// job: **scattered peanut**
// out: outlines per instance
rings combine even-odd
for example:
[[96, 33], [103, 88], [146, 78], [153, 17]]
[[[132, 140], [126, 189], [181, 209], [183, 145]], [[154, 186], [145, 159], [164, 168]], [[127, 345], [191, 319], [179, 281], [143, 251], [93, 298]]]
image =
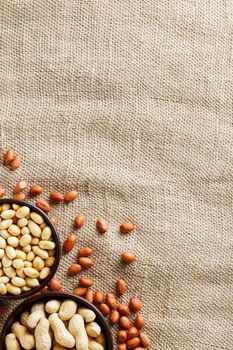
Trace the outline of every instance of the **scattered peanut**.
[[59, 192], [51, 192], [50, 195], [50, 201], [57, 203], [59, 203], [63, 201], [64, 200], [64, 196]]
[[135, 227], [133, 223], [129, 222], [124, 222], [124, 223], [120, 225], [120, 232], [124, 234], [130, 233], [130, 232], [134, 231]]
[[68, 192], [67, 192], [64, 197], [64, 201], [67, 203], [71, 203], [72, 202], [77, 198], [78, 194], [79, 193], [75, 190], [73, 190]]
[[64, 242], [63, 245], [63, 252], [65, 253], [69, 253], [73, 248], [77, 240], [77, 236], [74, 234], [70, 234]]
[[107, 221], [103, 218], [97, 218], [96, 222], [96, 226], [101, 233], [106, 233], [108, 229], [108, 225]]
[[69, 276], [74, 276], [82, 271], [82, 266], [79, 264], [71, 264], [68, 269], [68, 272], [67, 272]]
[[136, 257], [133, 253], [129, 252], [124, 252], [121, 254], [121, 258], [122, 262], [127, 263], [125, 264], [130, 264], [134, 262], [135, 262], [136, 258]]
[[126, 282], [122, 279], [118, 279], [116, 283], [116, 290], [119, 295], [123, 295], [125, 293], [127, 289]]
[[29, 193], [33, 196], [37, 196], [43, 193], [44, 189], [42, 186], [38, 185], [34, 185], [30, 187]]
[[85, 214], [78, 214], [74, 219], [74, 226], [79, 229], [83, 227], [85, 223], [86, 219], [84, 215]]

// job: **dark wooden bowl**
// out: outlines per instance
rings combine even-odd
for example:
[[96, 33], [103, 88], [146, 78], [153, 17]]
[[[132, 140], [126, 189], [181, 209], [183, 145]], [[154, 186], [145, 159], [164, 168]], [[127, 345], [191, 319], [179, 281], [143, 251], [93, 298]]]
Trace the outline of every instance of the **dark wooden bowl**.
[[54, 241], [56, 245], [55, 251], [56, 249], [55, 260], [54, 264], [51, 268], [51, 271], [48, 277], [38, 286], [27, 292], [24, 292], [19, 295], [12, 295], [8, 293], [5, 295], [0, 295], [0, 300], [13, 300], [26, 298], [31, 296], [43, 289], [47, 285], [54, 275], [58, 267], [60, 261], [61, 255], [61, 246], [58, 233], [55, 227], [47, 215], [41, 210], [35, 206], [25, 201], [23, 201], [12, 199], [1, 199], [0, 201], [0, 205], [7, 203], [11, 204], [13, 203], [18, 204], [22, 206], [27, 206], [32, 210], [36, 212], [41, 215], [44, 219], [47, 225], [51, 228]]
[[86, 300], [80, 297], [70, 293], [62, 292], [48, 292], [46, 293], [37, 295], [32, 297], [18, 305], [15, 309], [9, 316], [6, 321], [3, 327], [0, 337], [0, 350], [6, 350], [4, 343], [5, 336], [11, 331], [11, 327], [14, 322], [18, 320], [22, 312], [26, 311], [31, 309], [32, 305], [37, 302], [46, 302], [54, 298], [55, 299], [63, 300], [68, 299], [72, 299], [77, 302], [79, 306], [84, 306], [94, 311], [96, 315], [96, 321], [100, 326], [105, 335], [106, 341], [106, 350], [113, 350], [113, 339], [111, 330], [109, 324], [104, 317], [100, 311], [92, 304]]

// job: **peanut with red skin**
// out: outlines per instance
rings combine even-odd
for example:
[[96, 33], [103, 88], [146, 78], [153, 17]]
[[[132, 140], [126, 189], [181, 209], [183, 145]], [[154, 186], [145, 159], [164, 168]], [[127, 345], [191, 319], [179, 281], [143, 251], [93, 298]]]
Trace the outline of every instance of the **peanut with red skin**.
[[117, 309], [118, 312], [122, 315], [126, 316], [130, 314], [130, 310], [129, 306], [121, 304], [118, 304]]
[[77, 229], [81, 229], [84, 225], [86, 220], [85, 215], [81, 213], [82, 214], [78, 214], [74, 219], [74, 225]]
[[98, 304], [102, 304], [104, 301], [104, 293], [101, 291], [96, 291], [94, 294], [93, 299], [94, 303]]
[[22, 201], [26, 200], [26, 194], [22, 193], [18, 193], [14, 195], [13, 198], [17, 200], [22, 200]]
[[50, 212], [51, 211], [51, 207], [49, 203], [47, 201], [40, 199], [39, 198], [36, 202], [36, 206], [40, 209], [46, 213]]
[[140, 330], [142, 329], [145, 323], [145, 319], [140, 315], [137, 315], [134, 322], [134, 326]]
[[108, 225], [107, 221], [103, 218], [97, 218], [96, 222], [96, 226], [98, 230], [102, 233], [106, 233], [108, 229]]
[[12, 160], [13, 161], [15, 153], [13, 149], [11, 148], [7, 150], [5, 154], [5, 162], [7, 165], [11, 164]]
[[86, 295], [87, 291], [87, 288], [83, 287], [79, 287], [77, 288], [73, 291], [73, 295], [74, 294], [78, 296], [82, 296], [82, 297]]
[[15, 194], [18, 194], [19, 193], [27, 187], [27, 182], [25, 181], [19, 181], [21, 182], [17, 183], [13, 190], [14, 195]]
[[35, 196], [37, 196], [43, 193], [44, 189], [41, 185], [33, 185], [29, 190], [30, 195]]
[[104, 303], [103, 303], [101, 304], [100, 304], [99, 308], [103, 315], [108, 316], [110, 313], [110, 309], [108, 305]]
[[90, 257], [92, 255], [93, 249], [89, 247], [81, 247], [80, 249], [79, 247], [78, 253], [78, 257]]
[[83, 277], [79, 279], [79, 282], [80, 286], [88, 288], [92, 286], [94, 282], [93, 281], [91, 278], [85, 277]]
[[58, 292], [62, 289], [62, 284], [57, 280], [53, 278], [49, 283], [50, 290]]
[[140, 332], [139, 339], [140, 337], [141, 344], [142, 344], [144, 348], [146, 348], [150, 346], [151, 342], [147, 334], [143, 332]]
[[67, 272], [69, 276], [74, 276], [82, 271], [82, 266], [79, 264], [71, 264], [69, 268], [68, 267], [68, 272]]
[[18, 169], [21, 165], [22, 159], [20, 155], [15, 155], [13, 160], [10, 165], [12, 169], [13, 170], [14, 170]]
[[132, 311], [132, 312], [136, 313], [140, 311], [142, 307], [142, 302], [136, 297], [134, 297], [130, 299], [130, 301], [129, 306]]
[[126, 344], [127, 344], [127, 349], [133, 349], [139, 345], [140, 343], [140, 339], [137, 337], [133, 338], [129, 340], [128, 340]]
[[88, 290], [86, 294], [86, 295], [85, 299], [91, 303], [93, 303], [94, 291], [92, 290]]
[[125, 293], [127, 289], [126, 282], [122, 279], [118, 279], [116, 283], [116, 290], [119, 295], [123, 295]]
[[74, 234], [70, 234], [66, 239], [63, 244], [63, 252], [65, 253], [69, 253], [73, 248], [77, 241], [77, 236]]
[[106, 303], [110, 308], [111, 309], [116, 309], [118, 304], [117, 305], [117, 301], [115, 295], [112, 293], [107, 293], [106, 296]]
[[124, 223], [120, 225], [120, 232], [123, 234], [127, 234], [133, 231], [134, 231], [135, 227], [133, 223], [129, 222], [124, 222]]
[[78, 194], [79, 193], [75, 190], [73, 190], [68, 192], [67, 192], [64, 197], [64, 201], [67, 203], [71, 203], [72, 202], [77, 198]]
[[112, 324], [116, 324], [118, 323], [120, 319], [120, 315], [118, 311], [117, 310], [113, 310], [110, 315], [109, 319]]
[[127, 340], [127, 331], [123, 330], [119, 330], [117, 336], [118, 342], [121, 343], [125, 343]]
[[64, 200], [64, 196], [59, 192], [53, 191], [55, 192], [51, 192], [50, 195], [50, 201], [57, 203], [59, 203], [63, 201]]
[[127, 333], [127, 339], [129, 340], [134, 338], [138, 336], [139, 335], [139, 331], [135, 326], [131, 326], [133, 327], [130, 327]]
[[127, 345], [124, 343], [120, 344], [119, 343], [118, 350], [127, 350]]
[[92, 267], [93, 265], [93, 260], [90, 258], [84, 257], [80, 257], [78, 261], [80, 265], [81, 264], [83, 267], [84, 268], [86, 268], [87, 269]]
[[129, 318], [125, 316], [121, 316], [120, 321], [119, 319], [119, 324], [120, 328], [125, 329], [123, 330], [128, 330], [131, 326], [131, 324]]
[[134, 254], [130, 252], [124, 252], [121, 254], [121, 258], [122, 262], [124, 262], [126, 264], [130, 264], [134, 262], [135, 262], [136, 258], [135, 254]]

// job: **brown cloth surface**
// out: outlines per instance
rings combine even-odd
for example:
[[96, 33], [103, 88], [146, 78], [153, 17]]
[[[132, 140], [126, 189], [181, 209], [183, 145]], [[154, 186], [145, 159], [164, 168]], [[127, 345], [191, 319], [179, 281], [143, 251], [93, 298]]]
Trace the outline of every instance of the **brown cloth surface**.
[[[207, 350], [220, 349], [229, 350], [233, 348], [232, 245], [233, 153], [232, 94], [232, 48], [233, 6], [230, 1], [176, 0], [51, 0], [2, 0], [0, 4], [0, 109], [1, 119], [0, 132], [2, 149], [13, 146], [24, 156], [23, 166], [15, 173], [2, 167], [0, 184], [8, 188], [8, 196], [12, 196], [11, 189], [19, 179], [27, 179], [30, 184], [39, 183], [47, 188], [46, 194], [55, 189], [63, 192], [74, 187], [80, 189], [80, 199], [71, 205], [59, 205], [52, 211], [59, 219], [58, 227], [62, 241], [72, 229], [72, 219], [77, 212], [84, 212], [88, 219], [87, 225], [78, 233], [79, 245], [92, 245], [95, 250], [95, 269], [84, 274], [91, 275], [96, 281], [95, 287], [106, 291], [113, 290], [117, 277], [124, 276], [130, 287], [124, 301], [137, 294], [144, 302], [143, 313], [147, 320], [146, 329], [153, 340], [152, 350]], [[63, 282], [64, 290], [71, 291], [77, 284], [77, 278], [67, 278], [66, 273], [69, 264], [75, 260], [76, 250], [63, 258], [56, 277]], [[119, 253], [124, 250], [137, 252], [139, 262], [123, 269], [119, 261]], [[118, 231], [119, 224], [126, 219], [134, 221], [138, 227], [136, 233], [123, 238]], [[105, 217], [111, 222], [108, 234], [102, 237], [95, 230], [95, 219], [98, 215]], [[16, 303], [8, 304], [8, 313]]]

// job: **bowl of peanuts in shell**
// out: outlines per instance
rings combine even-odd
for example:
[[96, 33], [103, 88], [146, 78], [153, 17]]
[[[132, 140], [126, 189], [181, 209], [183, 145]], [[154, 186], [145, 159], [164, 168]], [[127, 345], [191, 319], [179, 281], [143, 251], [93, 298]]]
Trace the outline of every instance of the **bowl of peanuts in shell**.
[[16, 350], [25, 349], [29, 350], [33, 349], [40, 350], [63, 350], [67, 349], [78, 350], [113, 350], [113, 343], [112, 334], [108, 323], [100, 311], [92, 304], [81, 297], [65, 292], [49, 292], [42, 294], [38, 294], [21, 303], [9, 316], [3, 328], [0, 339], [0, 350]]
[[0, 300], [15, 299], [25, 298], [37, 293], [47, 286], [54, 275], [58, 267], [61, 255], [61, 246], [57, 230], [47, 215], [41, 210], [33, 205], [23, 201], [12, 199], [1, 199], [0, 202]]

